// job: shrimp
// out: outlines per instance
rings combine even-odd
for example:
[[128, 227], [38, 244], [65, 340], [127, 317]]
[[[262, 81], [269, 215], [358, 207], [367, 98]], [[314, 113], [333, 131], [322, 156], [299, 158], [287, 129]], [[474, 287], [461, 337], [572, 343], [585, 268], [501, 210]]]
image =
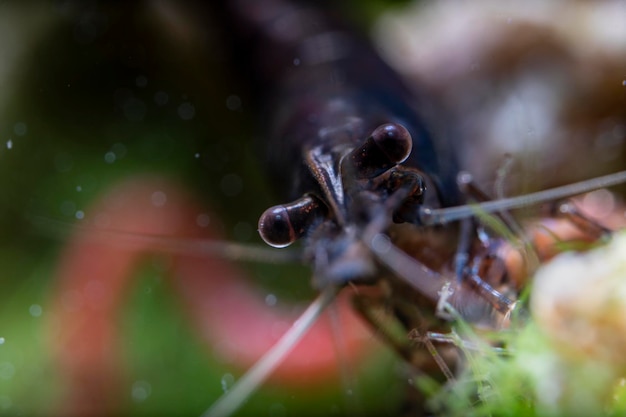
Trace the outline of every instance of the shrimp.
[[[455, 184], [457, 165], [444, 136], [433, 135], [432, 121], [419, 115], [419, 109], [407, 104], [415, 101], [370, 49], [334, 21], [326, 11], [305, 5], [276, 1], [264, 7], [245, 2], [234, 2], [235, 20], [228, 26], [245, 28], [244, 42], [251, 50], [251, 56], [263, 62], [253, 72], [274, 105], [265, 108], [279, 108], [267, 118], [271, 168], [280, 168], [283, 180], [285, 167], [291, 167], [289, 192], [303, 195], [290, 203], [270, 208], [259, 219], [259, 233], [271, 246], [284, 247], [304, 236], [307, 256], [313, 267], [313, 285], [322, 293], [282, 341], [238, 383], [230, 394], [211, 408], [206, 415], [228, 415], [261, 382], [342, 287], [349, 285], [391, 283], [395, 295], [401, 302], [390, 307], [396, 317], [407, 326], [415, 326], [414, 319], [401, 310], [400, 303], [423, 304], [403, 295], [412, 291], [433, 303], [445, 303], [470, 322], [488, 321], [493, 326], [494, 315], [506, 320], [517, 303], [493, 287], [491, 282], [506, 280], [507, 272], [501, 270], [491, 277], [491, 258], [503, 243], [487, 235], [474, 217], [477, 212], [501, 212], [506, 225], [515, 232], [517, 226], [504, 212], [513, 208], [565, 197], [597, 188], [591, 181], [510, 199], [483, 203], [477, 208], [466, 206], [452, 207], [463, 202], [465, 196]], [[392, 222], [415, 224], [410, 234], [422, 236], [424, 228], [432, 230], [436, 237], [427, 237], [413, 244], [413, 256], [409, 257], [390, 242], [390, 237], [403, 232], [391, 231]], [[600, 188], [624, 182], [624, 172], [598, 179]], [[480, 200], [488, 197], [468, 182], [468, 196]], [[359, 310], [369, 321], [375, 321], [367, 312], [368, 306], [361, 304]], [[383, 280], [384, 272], [391, 272], [401, 279]], [[451, 375], [445, 364], [433, 356], [446, 375]], [[265, 51], [271, 51], [272, 59], [265, 62]], [[403, 353], [406, 360], [413, 362], [412, 353]], [[315, 54], [309, 57], [311, 43], [315, 45]]]
[[[327, 129], [327, 138], [332, 138], [332, 143], [337, 144], [336, 138], [345, 135], [346, 142], [339, 141], [337, 155], [344, 156], [343, 162], [358, 156], [349, 149], [366, 145], [365, 140], [371, 135], [376, 144], [381, 138], [380, 131], [375, 130], [382, 125], [382, 130], [391, 130], [391, 137], [407, 138], [402, 128], [406, 128], [411, 138], [411, 151], [407, 161], [400, 162], [400, 158], [392, 160], [388, 169], [374, 163], [374, 170], [384, 170], [373, 177], [360, 178], [361, 163], [341, 164], [351, 176], [344, 176], [343, 168], [331, 184], [347, 185], [348, 190], [343, 194], [363, 202], [362, 207], [367, 208], [364, 213], [352, 209], [346, 211], [351, 214], [347, 217], [341, 205], [332, 203], [338, 199], [334, 188], [324, 188], [310, 178], [316, 172], [327, 178], [334, 173], [337, 174], [335, 166], [325, 170], [309, 168], [313, 165], [302, 163], [303, 148], [310, 159], [319, 162], [323, 153], [315, 153], [314, 150], [319, 143], [307, 143], [301, 140], [286, 142], [283, 137], [292, 132], [288, 114], [297, 113], [302, 102], [296, 99], [302, 91], [271, 97], [277, 91], [268, 87], [268, 77], [280, 78], [280, 74], [267, 67], [266, 72], [257, 72], [257, 77], [265, 77], [262, 82], [253, 83], [263, 90], [256, 92], [255, 97], [270, 97], [266, 105], [256, 102], [259, 108], [268, 112], [261, 117], [268, 125], [266, 131], [273, 142], [264, 142], [270, 156], [264, 160], [270, 171], [274, 171], [274, 184], [284, 201], [297, 199], [305, 194], [305, 200], [300, 201], [301, 205], [283, 204], [287, 213], [300, 213], [306, 211], [298, 208], [311, 208], [314, 216], [307, 218], [304, 215], [302, 227], [294, 227], [292, 231], [304, 241], [306, 262], [311, 264], [314, 271], [314, 286], [323, 292], [328, 288], [333, 289], [342, 288], [339, 296], [345, 299], [351, 288], [357, 287], [356, 308], [374, 329], [373, 334], [387, 338], [386, 321], [399, 322], [404, 333], [400, 346], [397, 341], [389, 339], [389, 343], [407, 362], [423, 369], [434, 366], [428, 364], [437, 356], [427, 351], [431, 350], [427, 343], [433, 343], [446, 366], [454, 366], [456, 360], [448, 356], [458, 357], [454, 349], [442, 349], [431, 333], [422, 332], [422, 322], [429, 321], [439, 301], [439, 291], [447, 283], [456, 286], [459, 278], [456, 259], [460, 229], [464, 228], [449, 216], [454, 213], [450, 207], [462, 204], [468, 195], [460, 192], [456, 183], [456, 174], [460, 171], [455, 161], [460, 153], [455, 143], [455, 148], [446, 143], [446, 134], [440, 134], [440, 127], [429, 112], [428, 103], [415, 113], [412, 106], [405, 106], [406, 103], [414, 102], [412, 96], [401, 82], [390, 97], [372, 100], [373, 95], [366, 95], [367, 100], [361, 101], [358, 96], [345, 95], [346, 101], [338, 104], [358, 107], [363, 103], [380, 102], [384, 103], [370, 112], [364, 124], [344, 124], [345, 129]], [[211, 83], [212, 77], [221, 80], [220, 76], [210, 70], [202, 74], [205, 80], [201, 91], [208, 91], [220, 97], [219, 106], [224, 107], [225, 102], [229, 112], [221, 112], [216, 109], [218, 105], [203, 101], [195, 85], [175, 94], [176, 89], [160, 83], [160, 78], [151, 71], [144, 73], [146, 56], [151, 56], [151, 44], [163, 45], [163, 39], [174, 36], [191, 36], [194, 26], [177, 25], [176, 15], [168, 15], [170, 25], [166, 27], [174, 29], [168, 31], [167, 35], [162, 34], [146, 37], [145, 31], [141, 35], [135, 34], [117, 45], [126, 45], [127, 51], [121, 65], [124, 70], [112, 70], [122, 81], [115, 85], [115, 91], [106, 90], [107, 82], [96, 83], [106, 94], [94, 96], [104, 97], [101, 118], [110, 105], [113, 96], [116, 114], [134, 128], [121, 130], [119, 120], [114, 118], [115, 123], [102, 125], [103, 129], [95, 128], [64, 111], [64, 107], [85, 110], [82, 105], [71, 106], [71, 100], [64, 101], [66, 106], [52, 106], [49, 112], [56, 121], [66, 126], [76, 126], [80, 132], [104, 132], [107, 141], [97, 147], [97, 162], [106, 168], [120, 167], [122, 169], [112, 176], [118, 179], [132, 174], [124, 164], [134, 155], [144, 151], [145, 160], [142, 167], [135, 170], [141, 172], [148, 168], [151, 170], [169, 158], [175, 161], [175, 167], [171, 168], [170, 176], [175, 170], [187, 165], [193, 165], [206, 167], [204, 170], [196, 169], [194, 175], [187, 174], [184, 182], [196, 184], [193, 193], [198, 194], [205, 189], [224, 190], [220, 199], [211, 200], [217, 207], [224, 206], [229, 211], [241, 210], [233, 215], [237, 222], [234, 225], [235, 234], [239, 239], [253, 240], [251, 235], [259, 213], [264, 209], [280, 200], [271, 198], [271, 193], [253, 199], [241, 197], [260, 183], [256, 175], [247, 176], [233, 167], [245, 160], [255, 166], [261, 164], [249, 157], [249, 145], [232, 140], [220, 141], [214, 137], [233, 133], [243, 118], [240, 116], [250, 109], [246, 95], [237, 90], [219, 89]], [[53, 156], [43, 160], [54, 162], [54, 175], [50, 176], [48, 183], [60, 182], [58, 177], [71, 174], [73, 177], [64, 188], [55, 192], [63, 196], [59, 202], [49, 197], [44, 197], [40, 187], [32, 200], [36, 207], [28, 207], [31, 212], [42, 212], [37, 204], [53, 200], [57, 206], [48, 211], [68, 219], [79, 217], [78, 223], [85, 224], [94, 220], [93, 214], [100, 210], [94, 207], [89, 209], [86, 203], [86, 193], [108, 195], [98, 172], [95, 176], [98, 184], [94, 188], [93, 173], [91, 181], [78, 175], [82, 164], [88, 161], [77, 157], [80, 151], [59, 145], [50, 153]], [[102, 19], [103, 14], [96, 13], [90, 15], [87, 9], [79, 20], [81, 23], [74, 28], [72, 41], [79, 45], [93, 45], [94, 39], [110, 39], [115, 33], [116, 21], [108, 15], [110, 20]], [[345, 227], [354, 221], [357, 212], [358, 232], [373, 232], [372, 239], [364, 244], [359, 235], [357, 239], [344, 239], [351, 244], [345, 246], [356, 248], [354, 258], [341, 256], [346, 262], [321, 262], [324, 257], [331, 258], [325, 254], [325, 246], [341, 247], [333, 242], [343, 240], [336, 238], [350, 227]], [[77, 72], [66, 68], [67, 73], [55, 72], [58, 68], [53, 64], [47, 69], [63, 80], [63, 90], [54, 88], [52, 84], [33, 84], [33, 92], [43, 87], [54, 92], [50, 96], [71, 97], [75, 100], [80, 100], [80, 93], [71, 93], [85, 88], [85, 84], [80, 75], [85, 67], [77, 66]], [[126, 187], [132, 195], [144, 195], [149, 201], [155, 191], [164, 193], [156, 195], [157, 202], [165, 195], [168, 203], [185, 202], [180, 210], [187, 210], [191, 207], [206, 206], [206, 201], [189, 205], [190, 199], [172, 187], [172, 181], [152, 181], [143, 194], [140, 187]], [[467, 289], [467, 281], [458, 288], [462, 288], [456, 292], [464, 295], [457, 299], [459, 302], [454, 306], [467, 317], [471, 317], [471, 310], [477, 310], [480, 318], [489, 318], [498, 300], [492, 298], [487, 302], [483, 296], [476, 295], [474, 288]], [[215, 388], [212, 394], [196, 394], [190, 414], [199, 414], [223, 388], [230, 388], [232, 376], [224, 376], [228, 372], [234, 372], [229, 364], [227, 372], [222, 369], [211, 376], [211, 381], [203, 381], [203, 388], [208, 384]], [[144, 376], [132, 377], [132, 400], [137, 407], [149, 403], [160, 391], [156, 377], [144, 372]], [[157, 127], [139, 145], [133, 145], [129, 138], [134, 135], [144, 135], [139, 133], [146, 122], [158, 120], [161, 116], [183, 123], [182, 133], [178, 132], [176, 140], [161, 131], [167, 127], [157, 121]], [[186, 51], [192, 51], [196, 54], [200, 48], [186, 50], [186, 44], [175, 45], [181, 61], [170, 68], [175, 68], [180, 79], [200, 79], [198, 68], [204, 67], [190, 65], [193, 62]], [[206, 225], [207, 218], [211, 228], [214, 226], [218, 229], [231, 226], [220, 226], [213, 209], [192, 209], [189, 231], [192, 236], [197, 231], [197, 226]], [[408, 171], [405, 177], [417, 183], [409, 200], [398, 197], [404, 191], [404, 179], [399, 188], [395, 188], [390, 178], [393, 171]], [[124, 236], [119, 230], [102, 237], [107, 245], [124, 245], [121, 241], [130, 240], [130, 246], [141, 246], [142, 236]], [[176, 244], [159, 241], [159, 243], [147, 238], [142, 251], [176, 251]], [[330, 53], [336, 53], [338, 44], [332, 37], [317, 38], [321, 43], [315, 43], [308, 50], [315, 53], [324, 49], [317, 47], [330, 44]], [[253, 341], [246, 331], [238, 334], [231, 333], [215, 333], [216, 336], [223, 339], [237, 336], [239, 339], [232, 339], [233, 343], [238, 340], [239, 346]], [[277, 247], [291, 241], [291, 237], [276, 241], [273, 227], [263, 228], [265, 237]], [[475, 225], [475, 210], [464, 205], [458, 218], [462, 223], [468, 219]], [[41, 135], [36, 122], [24, 120], [28, 124], [28, 133], [24, 136], [25, 141]], [[363, 38], [356, 38], [358, 41], [353, 53], [358, 57], [373, 56], [362, 52], [369, 48]], [[387, 67], [383, 75], [373, 77], [385, 84], [388, 80], [399, 80]], [[517, 296], [517, 288], [502, 299], [502, 310], [512, 307], [509, 303]], [[203, 132], [201, 135], [212, 138], [209, 145], [200, 145], [196, 139], [185, 139]], [[133, 13], [129, 13], [131, 24], [126, 27], [151, 25], [150, 20], [132, 19]], [[95, 403], [97, 409], [107, 398], [121, 398], [124, 393], [110, 392]], [[11, 141], [13, 154], [8, 151], [6, 155], [20, 155], [20, 142], [18, 140]], [[436, 317], [435, 331], [449, 329], [447, 322]], [[219, 129], [200, 129], [199, 125], [217, 125], [227, 126], [226, 133]], [[366, 70], [370, 68], [367, 64], [350, 74], [370, 76]], [[188, 247], [197, 248], [201, 246], [186, 241], [178, 249], [188, 253]], [[202, 293], [190, 291], [195, 299], [213, 300], [220, 297], [202, 297]], [[180, 153], [187, 156], [178, 160], [172, 149], [177, 146], [183, 149]], [[202, 313], [192, 314], [193, 320], [201, 327]], [[143, 39], [143, 47], [132, 48], [133, 39]], [[304, 67], [304, 61], [286, 61], [294, 67]], [[436, 127], [436, 132], [421, 135], [421, 129]], [[103, 371], [110, 371], [116, 364], [101, 364]], [[244, 317], [254, 329], [253, 313]], [[438, 216], [444, 213], [443, 225], [431, 225], [432, 222], [438, 223]], [[268, 55], [267, 63], [285, 62]], [[497, 289], [502, 293], [510, 289], [509, 282]], [[216, 49], [203, 50], [201, 55], [210, 56]], [[442, 373], [444, 367], [435, 364], [434, 373]], [[496, 204], [496, 211], [508, 210], [501, 203]], [[302, 397], [312, 397], [314, 389], [309, 389]], [[274, 300], [263, 293], [257, 300]], [[402, 262], [394, 262], [392, 256], [400, 254]], [[444, 378], [456, 377], [456, 372], [443, 374]], [[470, 233], [470, 240], [475, 245], [477, 243], [475, 234]], [[416, 347], [414, 341], [420, 341], [427, 349]], [[403, 272], [393, 267], [405, 267], [413, 271]], [[25, 132], [22, 125], [18, 127], [16, 123], [15, 132]], [[256, 303], [249, 298], [244, 298], [247, 306]], [[433, 283], [437, 286], [416, 287], [415, 285]], [[245, 180], [243, 191], [237, 197], [236, 190], [242, 190], [242, 178]], [[380, 69], [379, 61], [373, 57], [374, 67]], [[217, 115], [211, 120], [204, 119], [205, 114]], [[114, 386], [121, 380], [111, 378], [109, 381]], [[155, 283], [144, 290], [161, 288]], [[304, 91], [311, 86], [301, 82], [300, 85]], [[318, 53], [317, 58], [328, 58], [330, 55]], [[339, 225], [342, 215], [350, 220]], [[271, 122], [267, 114], [279, 115]], [[236, 396], [234, 400], [241, 402], [246, 400], [241, 396]], [[422, 169], [416, 174], [412, 169], [405, 170], [406, 167]], [[415, 279], [415, 269], [424, 272]], [[51, 310], [43, 303], [45, 316]], [[376, 112], [381, 112], [386, 114], [377, 120]], [[352, 279], [366, 274], [365, 280]], [[394, 219], [406, 222], [400, 225], [393, 222]], [[548, 194], [549, 199], [556, 197], [553, 191]], [[220, 234], [218, 230], [211, 235], [213, 239]], [[169, 60], [162, 60], [164, 66], [172, 63]], [[263, 192], [268, 191], [266, 186], [259, 185]], [[221, 345], [218, 343], [212, 351], [219, 350]], [[497, 284], [489, 280], [492, 290]], [[171, 373], [177, 375], [175, 367], [171, 367]], [[353, 81], [364, 81], [355, 75]], [[285, 172], [295, 173], [289, 179]], [[492, 235], [488, 242], [498, 241]], [[341, 249], [334, 253], [341, 255], [345, 253]], [[69, 354], [67, 360], [78, 359]], [[487, 253], [493, 254], [493, 248], [488, 248]], [[481, 273], [478, 277], [486, 279], [488, 277]], [[155, 268], [171, 269], [166, 265]], [[350, 353], [356, 353], [358, 350], [347, 349]], [[331, 126], [327, 123], [330, 118], [324, 121], [324, 126]], [[489, 289], [484, 294], [495, 294]], [[470, 281], [470, 283], [482, 284], [480, 281]], [[310, 346], [305, 340], [301, 346]], [[275, 371], [281, 379], [281, 370]], [[125, 384], [126, 396], [130, 390]], [[11, 337], [6, 338], [8, 348]], [[279, 53], [271, 48], [264, 50]], [[53, 62], [62, 62], [63, 59], [55, 59]], [[502, 196], [495, 193], [497, 201]], [[419, 223], [418, 225], [409, 225], [408, 222]], [[278, 293], [272, 289], [270, 296]], [[394, 117], [400, 113], [400, 121]], [[81, 229], [89, 233], [89, 227]], [[279, 413], [282, 409], [279, 407], [274, 409]], [[388, 114], [395, 116], [389, 121]], [[364, 162], [370, 164], [369, 156]], [[396, 251], [396, 247], [402, 248], [401, 252]], [[289, 371], [290, 365], [282, 368]], [[271, 258], [265, 253], [261, 257]], [[247, 363], [254, 362], [256, 359], [250, 359]], [[90, 163], [95, 165], [96, 157]], [[57, 94], [62, 90], [66, 95]], [[232, 326], [224, 326], [228, 331]], [[150, 349], [145, 349], [146, 357]], [[177, 391], [171, 390], [174, 397]], [[296, 117], [295, 122], [303, 120]], [[168, 311], [167, 303], [163, 307]], [[426, 355], [417, 353], [426, 351]], [[174, 118], [167, 111], [173, 112]], [[343, 23], [339, 22], [343, 31]], [[286, 229], [291, 234], [291, 229]]]

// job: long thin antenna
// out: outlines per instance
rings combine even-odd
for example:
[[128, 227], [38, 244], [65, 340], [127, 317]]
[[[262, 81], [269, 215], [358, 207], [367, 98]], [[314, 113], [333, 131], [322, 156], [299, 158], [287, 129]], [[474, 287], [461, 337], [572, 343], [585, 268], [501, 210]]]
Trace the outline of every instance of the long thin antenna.
[[613, 186], [626, 182], [626, 171], [621, 171], [616, 173], [571, 184], [524, 195], [491, 201], [448, 208], [436, 209], [422, 208], [420, 211], [420, 218], [423, 225], [434, 225], [447, 223], [472, 216], [481, 211], [486, 213], [490, 213], [522, 207], [581, 194], [597, 189]]
[[223, 240], [200, 238], [189, 238], [161, 235], [150, 235], [135, 233], [117, 229], [107, 229], [86, 225], [74, 224], [41, 216], [31, 216], [29, 219], [36, 228], [53, 237], [64, 237], [74, 231], [85, 231], [85, 236], [94, 241], [109, 242], [118, 246], [132, 247], [141, 244], [148, 244], [155, 250], [165, 251], [169, 253], [198, 256], [215, 256], [229, 260], [280, 264], [301, 262], [301, 253], [297, 250], [280, 250], [252, 244], [236, 243]]
[[320, 315], [334, 299], [341, 288], [334, 286], [327, 286], [313, 302], [274, 346], [240, 379], [236, 382], [230, 390], [221, 397], [204, 413], [201, 417], [225, 417], [233, 414], [267, 378], [276, 368], [315, 322]]
[[425, 296], [436, 302], [440, 297], [440, 293], [446, 282], [441, 275], [422, 264], [394, 245], [386, 235], [379, 233], [371, 237], [367, 237], [363, 240], [372, 251], [380, 262], [384, 264], [388, 269], [403, 279], [416, 290]]

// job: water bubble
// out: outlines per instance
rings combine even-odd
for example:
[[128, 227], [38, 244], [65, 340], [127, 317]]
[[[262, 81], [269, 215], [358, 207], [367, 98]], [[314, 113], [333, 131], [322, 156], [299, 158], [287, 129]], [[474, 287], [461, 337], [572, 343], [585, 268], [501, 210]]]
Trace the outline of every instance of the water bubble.
[[277, 301], [277, 297], [273, 294], [269, 293], [265, 298], [265, 301], [266, 305], [271, 307], [276, 305]]
[[138, 76], [135, 81], [136, 86], [142, 88], [147, 86], [148, 81], [146, 77], [142, 75], [140, 76]]
[[58, 172], [67, 172], [71, 170], [73, 166], [73, 159], [71, 155], [65, 152], [61, 152], [56, 154], [54, 160], [54, 165]]
[[131, 391], [131, 396], [134, 402], [142, 402], [146, 400], [151, 394], [151, 384], [146, 381], [141, 380], [133, 383]]
[[156, 207], [161, 207], [165, 205], [167, 201], [167, 196], [164, 192], [160, 191], [157, 191], [151, 194], [151, 203]]
[[107, 294], [107, 288], [100, 280], [96, 279], [92, 279], [85, 285], [83, 293], [84, 297], [86, 301], [90, 306], [94, 306], [101, 305], [105, 298]]
[[125, 117], [130, 121], [142, 121], [144, 118], [147, 111], [146, 106], [143, 101], [138, 99], [134, 97], [131, 97], [124, 103], [122, 107]]
[[7, 149], [12, 149], [13, 145], [13, 143], [11, 139], [9, 139], [6, 144]]
[[116, 143], [111, 146], [111, 152], [113, 152], [117, 158], [122, 158], [126, 155], [127, 151], [127, 149], [125, 145], [121, 143]]
[[81, 210], [77, 210], [75, 214], [75, 218], [79, 220], [80, 220], [84, 219], [85, 215], [83, 211]]
[[236, 196], [241, 192], [243, 187], [243, 183], [242, 178], [235, 174], [227, 174], [221, 179], [220, 183], [220, 187], [223, 193], [228, 196]]
[[228, 109], [233, 111], [242, 109], [241, 108], [241, 104], [242, 104], [240, 97], [236, 95], [231, 95], [227, 97], [226, 101], [226, 105]]
[[74, 216], [76, 211], [76, 206], [74, 202], [69, 200], [66, 200], [61, 203], [60, 208], [60, 212], [65, 216]]
[[83, 304], [83, 296], [79, 291], [71, 290], [65, 292], [61, 297], [62, 307], [63, 305], [64, 310], [69, 312], [73, 312], [77, 311], [82, 308]]
[[16, 135], [20, 136], [24, 136], [27, 132], [27, 126], [26, 124], [22, 122], [19, 122], [15, 124], [13, 130]]
[[29, 312], [32, 317], [40, 317], [42, 314], [42, 308], [40, 305], [36, 304], [32, 304], [29, 308]]
[[8, 362], [2, 362], [4, 363], [0, 363], [0, 379], [9, 380], [15, 375], [15, 367], [12, 363]]
[[191, 120], [195, 115], [195, 108], [192, 104], [188, 102], [183, 102], [185, 103], [180, 104], [178, 108], [178, 113], [181, 119], [186, 120]]
[[105, 154], [104, 159], [106, 163], [110, 164], [114, 163], [116, 159], [116, 154], [110, 151]]
[[224, 392], [227, 392], [234, 383], [235, 380], [232, 374], [228, 373], [225, 373], [221, 379], [221, 385]]
[[208, 226], [210, 223], [210, 217], [209, 215], [205, 213], [200, 213], [196, 218], [196, 224], [200, 227], [204, 228]]
[[269, 408], [268, 412], [270, 417], [283, 417], [287, 415], [287, 410], [285, 406], [281, 403], [273, 403]]
[[123, 108], [123, 107], [130, 99], [134, 97], [133, 91], [127, 88], [118, 88], [113, 92], [113, 96], [114, 102], [119, 108]]
[[389, 251], [391, 247], [391, 243], [389, 238], [383, 234], [379, 233], [374, 236], [371, 243], [372, 250], [379, 254], [384, 254]]
[[11, 397], [6, 396], [2, 395], [4, 396], [0, 396], [0, 409], [4, 410], [8, 409], [12, 406], [12, 402], [10, 398]]
[[155, 103], [160, 106], [166, 105], [169, 99], [169, 98], [168, 94], [162, 91], [159, 91], [155, 93], [154, 98]]
[[99, 213], [95, 216], [94, 221], [94, 225], [98, 228], [106, 228], [110, 226], [111, 224], [111, 216], [106, 213]]

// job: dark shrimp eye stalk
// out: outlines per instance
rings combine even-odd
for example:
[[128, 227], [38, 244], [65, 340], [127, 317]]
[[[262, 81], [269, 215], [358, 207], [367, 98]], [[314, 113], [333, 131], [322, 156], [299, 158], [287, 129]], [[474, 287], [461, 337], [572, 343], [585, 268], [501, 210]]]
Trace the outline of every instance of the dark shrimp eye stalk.
[[308, 247], [325, 249], [311, 249], [311, 258], [316, 268], [316, 286], [323, 287], [330, 284], [342, 285], [348, 282], [368, 281], [374, 278], [376, 271], [367, 250], [361, 242], [364, 232], [378, 220], [380, 231], [387, 226], [386, 218], [393, 214], [397, 222], [404, 221], [403, 212], [416, 213], [415, 207], [423, 202], [425, 183], [422, 173], [397, 165], [406, 160], [412, 149], [412, 137], [402, 125], [389, 123], [380, 126], [359, 146], [328, 155], [321, 147], [312, 148], [305, 157], [311, 175], [319, 181], [320, 195], [307, 194], [292, 203], [269, 208], [259, 219], [259, 231], [264, 240], [272, 246], [284, 247], [306, 234], [310, 234]]
[[[264, 109], [265, 143], [268, 170], [277, 189], [293, 202], [269, 208], [259, 219], [259, 232], [267, 243], [276, 247], [283, 247], [305, 237], [305, 256], [313, 267], [313, 284], [322, 293], [307, 312], [268, 354], [243, 377], [227, 396], [216, 402], [206, 415], [225, 415], [233, 411], [241, 400], [232, 398], [245, 398], [271, 371], [289, 344], [306, 329], [341, 287], [349, 283], [375, 283], [379, 278], [381, 268], [373, 250], [376, 237], [384, 235], [392, 222], [417, 222], [420, 205], [436, 208], [459, 204], [461, 200], [456, 182], [457, 164], [452, 148], [446, 145], [445, 137], [428, 123], [422, 111], [434, 112], [414, 97], [391, 69], [380, 59], [366, 39], [337, 20], [331, 9], [332, 2], [302, 3], [277, 0], [237, 0], [214, 5], [221, 25], [226, 28], [240, 67], [250, 82], [258, 108]], [[421, 290], [427, 298], [436, 301], [443, 282], [432, 280]]]
[[[308, 192], [326, 198], [320, 187], [320, 179], [310, 168], [311, 163], [324, 164], [328, 171], [337, 168], [343, 153], [361, 146], [379, 126], [388, 123], [400, 124], [409, 131], [413, 148], [403, 165], [419, 169], [430, 178], [433, 184], [426, 197], [429, 206], [447, 206], [459, 204], [460, 200], [455, 177], [458, 169], [453, 148], [446, 146], [446, 136], [440, 132], [442, 123], [426, 123], [424, 113], [436, 114], [430, 102], [419, 102], [391, 69], [380, 59], [366, 39], [336, 17], [331, 1], [309, 2], [236, 0], [215, 6], [223, 8], [217, 17], [227, 29], [228, 38], [233, 43], [234, 59], [250, 84], [256, 106], [263, 110], [262, 120], [265, 130], [263, 148], [267, 150], [267, 167], [273, 182], [286, 199], [295, 199]], [[370, 177], [374, 175], [363, 169], [362, 174]]]
[[242, 54], [238, 59], [252, 85], [259, 108], [264, 109], [266, 161], [273, 183], [292, 202], [271, 208], [260, 217], [259, 230], [264, 240], [272, 246], [283, 247], [302, 237], [307, 237], [307, 252], [315, 270], [315, 286], [335, 285], [355, 281], [371, 281], [377, 272], [361, 241], [365, 231], [377, 228], [380, 234], [386, 230], [388, 221], [416, 223], [419, 204], [434, 208], [459, 204], [461, 200], [456, 183], [457, 159], [440, 131], [436, 136], [434, 130], [420, 110], [434, 112], [411, 95], [399, 78], [376, 54], [365, 38], [335, 18], [329, 1], [326, 8], [311, 4], [282, 1], [240, 1], [225, 4], [222, 15], [228, 23], [229, 34], [235, 37], [235, 50]]

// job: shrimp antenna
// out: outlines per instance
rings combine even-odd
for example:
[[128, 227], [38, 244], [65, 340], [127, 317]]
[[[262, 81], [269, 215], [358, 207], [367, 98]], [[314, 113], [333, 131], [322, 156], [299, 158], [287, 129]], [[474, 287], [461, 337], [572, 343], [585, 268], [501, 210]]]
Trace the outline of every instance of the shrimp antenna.
[[615, 173], [563, 186], [523, 195], [491, 201], [460, 206], [439, 209], [421, 208], [419, 214], [422, 225], [438, 225], [473, 216], [478, 212], [492, 213], [500, 211], [513, 209], [580, 194], [588, 192], [593, 190], [612, 186], [626, 182], [626, 170]]
[[380, 262], [390, 269], [393, 273], [402, 278], [418, 292], [434, 301], [439, 299], [440, 293], [446, 282], [442, 279], [441, 275], [430, 269], [407, 254], [392, 243], [389, 237], [382, 233], [378, 233], [372, 237], [367, 237], [363, 240]]
[[327, 286], [294, 323], [290, 328], [272, 348], [240, 379], [201, 416], [204, 417], [223, 417], [231, 415], [247, 400], [277, 367], [316, 321], [321, 314], [330, 304], [339, 292], [340, 287], [334, 286]]
[[239, 243], [215, 239], [197, 238], [183, 238], [166, 235], [149, 235], [114, 229], [102, 229], [97, 227], [72, 224], [62, 221], [39, 216], [33, 216], [29, 219], [36, 228], [42, 230], [45, 234], [55, 237], [64, 236], [76, 231], [90, 232], [84, 235], [95, 241], [102, 241], [117, 245], [131, 247], [138, 245], [147, 244], [154, 250], [186, 255], [203, 256], [211, 255], [230, 260], [282, 264], [302, 261], [300, 251], [296, 250], [284, 250], [280, 251], [263, 246]]

